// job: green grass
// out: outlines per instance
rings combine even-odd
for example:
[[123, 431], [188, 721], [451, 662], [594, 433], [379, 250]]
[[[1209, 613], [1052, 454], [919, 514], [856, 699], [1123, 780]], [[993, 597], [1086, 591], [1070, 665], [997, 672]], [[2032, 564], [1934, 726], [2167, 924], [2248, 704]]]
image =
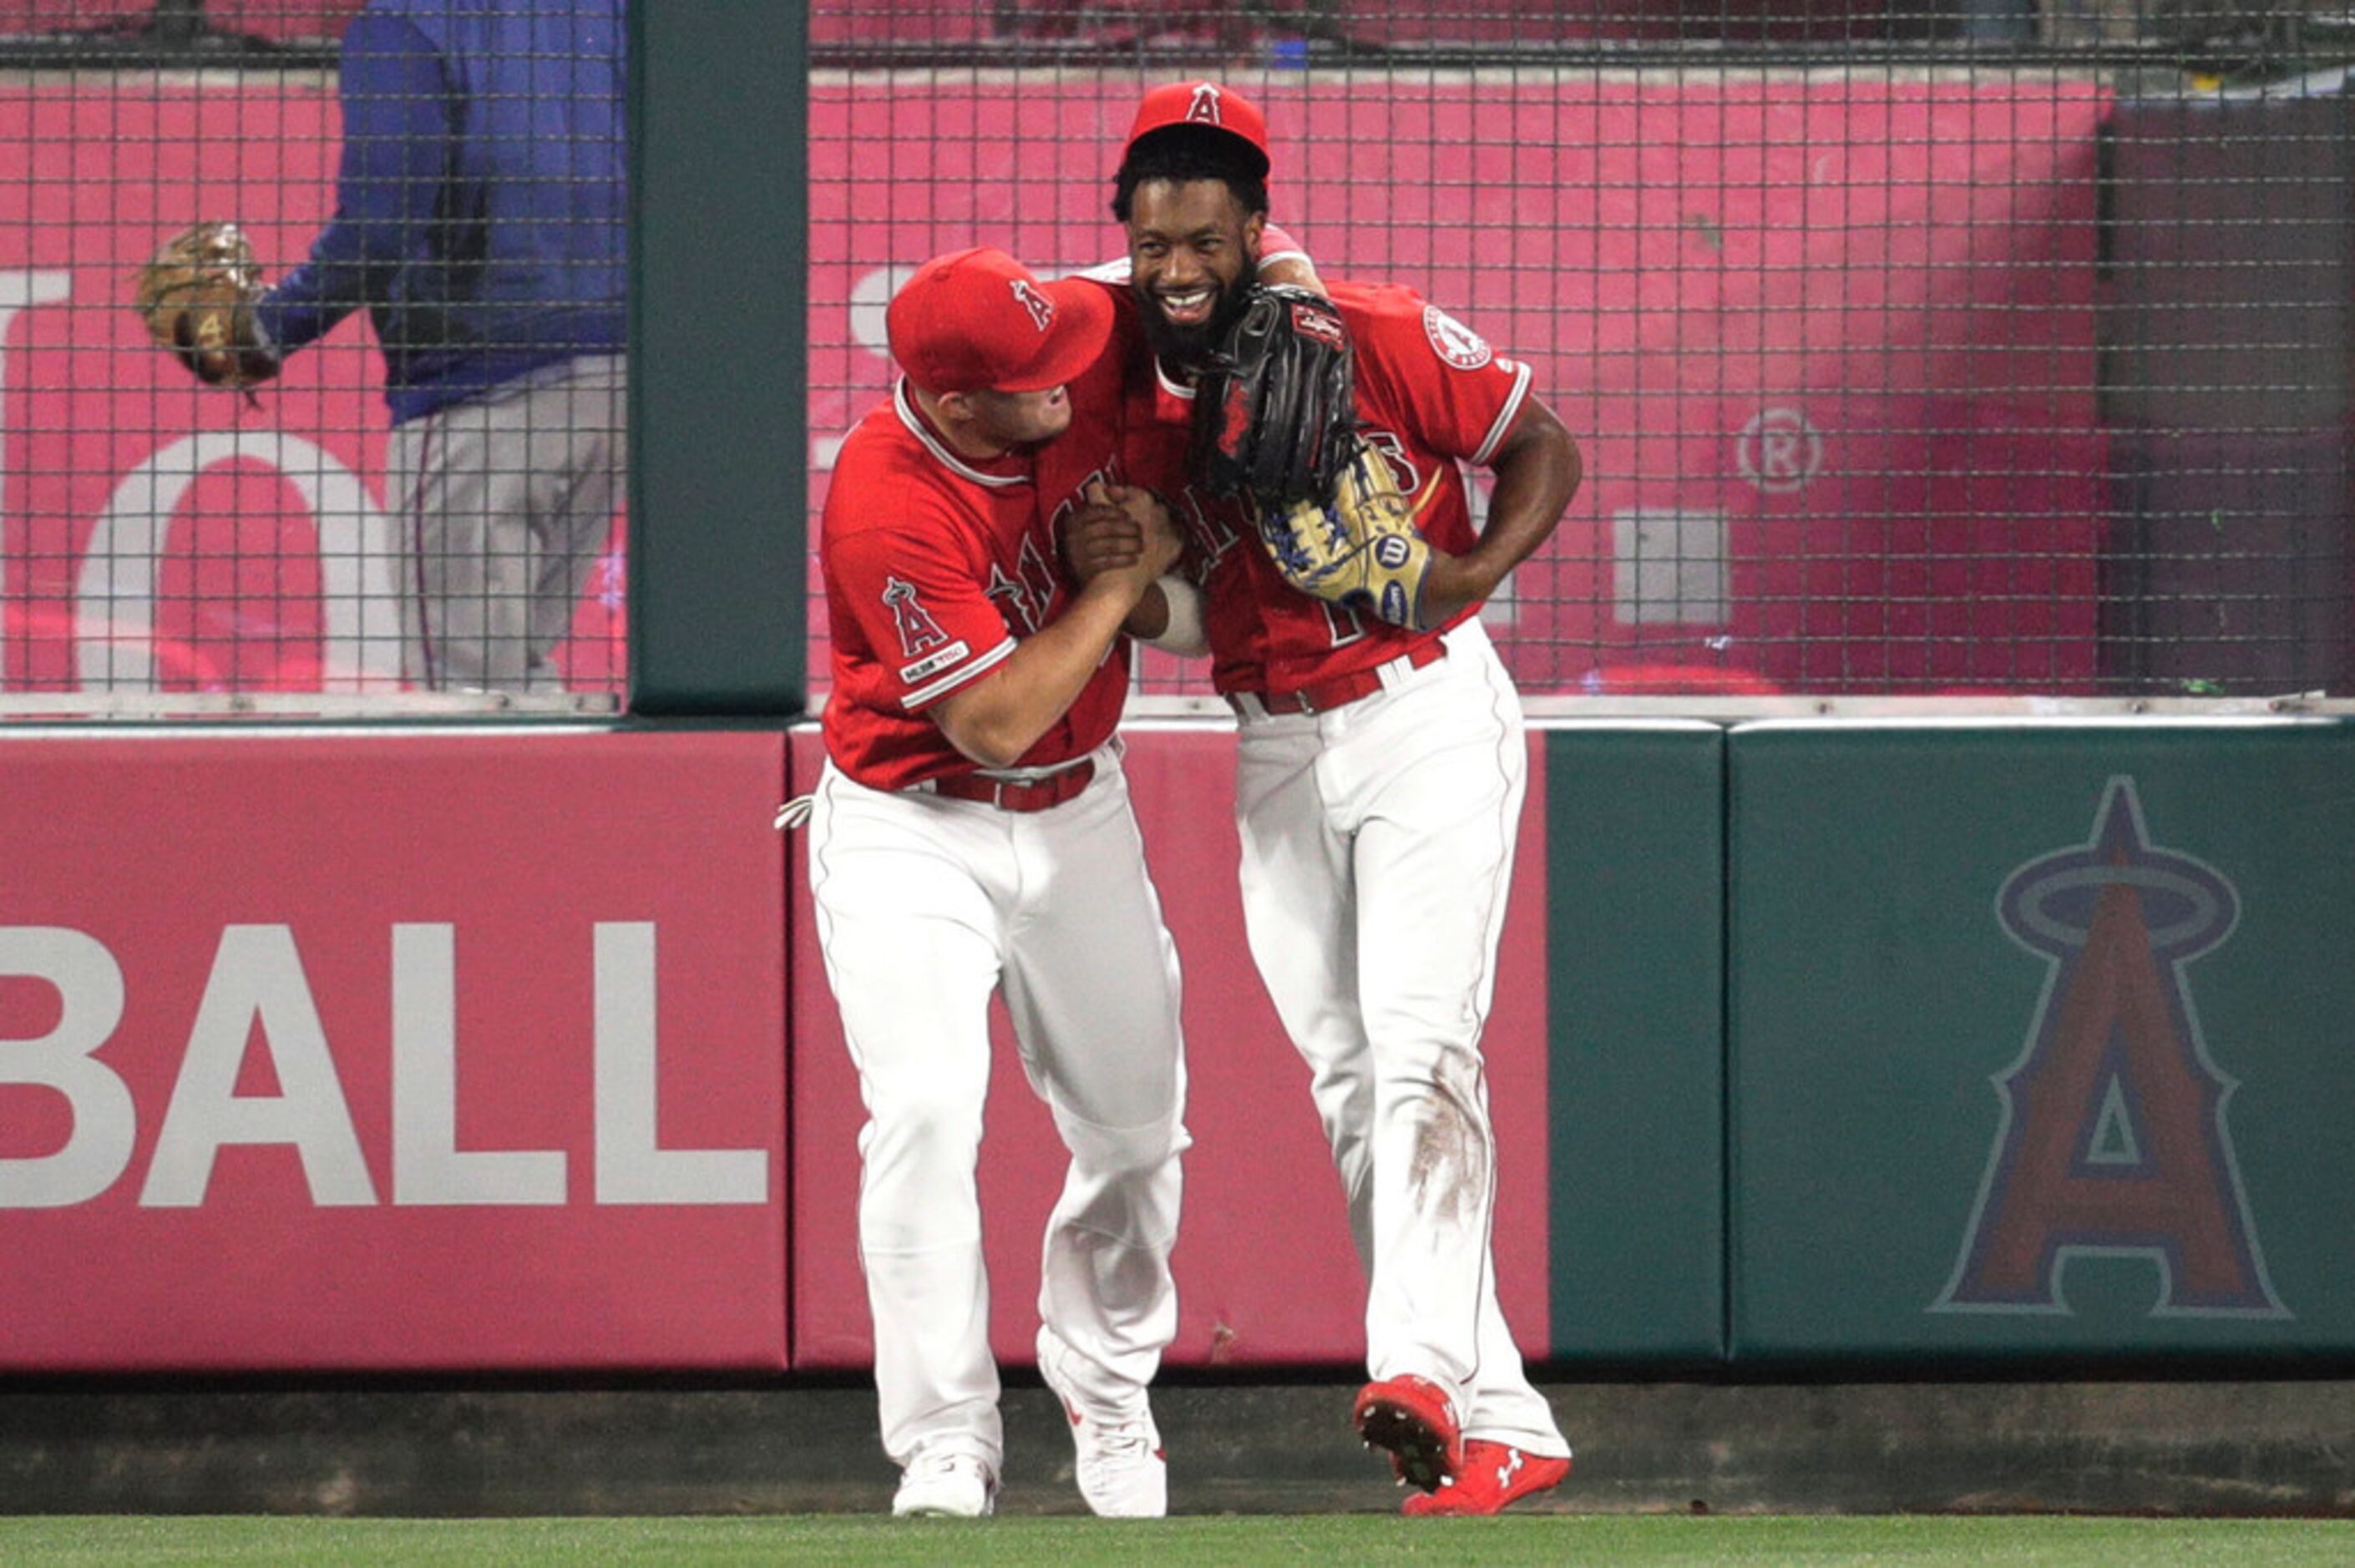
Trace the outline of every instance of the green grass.
[[903, 1521], [851, 1514], [783, 1517], [467, 1520], [112, 1517], [0, 1518], [0, 1560], [13, 1564], [118, 1563], [687, 1564], [815, 1562], [894, 1563], [1354, 1563], [1991, 1565], [2334, 1564], [2355, 1561], [2355, 1521], [1937, 1517], [1730, 1517], [1540, 1515], [1460, 1520], [1412, 1520], [1369, 1515], [1199, 1517], [1127, 1522], [1073, 1518], [1005, 1518], [986, 1521]]

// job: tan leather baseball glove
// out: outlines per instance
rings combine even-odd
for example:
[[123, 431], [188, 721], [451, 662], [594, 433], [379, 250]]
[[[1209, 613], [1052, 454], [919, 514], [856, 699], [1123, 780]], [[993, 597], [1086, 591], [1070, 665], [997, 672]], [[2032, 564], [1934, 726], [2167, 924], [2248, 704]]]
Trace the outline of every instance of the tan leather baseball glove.
[[254, 326], [250, 305], [263, 292], [259, 264], [250, 242], [233, 223], [209, 221], [195, 224], [168, 238], [137, 272], [133, 302], [151, 336], [206, 384], [241, 388], [270, 379], [279, 372], [279, 358], [261, 343]]

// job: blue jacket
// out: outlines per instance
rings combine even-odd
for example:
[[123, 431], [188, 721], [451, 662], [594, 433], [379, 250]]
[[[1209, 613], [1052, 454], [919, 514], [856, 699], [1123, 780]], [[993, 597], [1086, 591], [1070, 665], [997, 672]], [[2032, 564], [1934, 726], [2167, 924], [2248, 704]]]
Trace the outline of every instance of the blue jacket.
[[625, 343], [626, 231], [625, 30], [620, 0], [373, 0], [350, 24], [342, 45], [340, 85], [344, 141], [335, 217], [315, 240], [309, 260], [278, 283], [256, 310], [261, 327], [282, 353], [302, 348], [362, 305], [369, 310], [385, 362], [387, 402], [399, 423], [579, 355], [619, 353]]

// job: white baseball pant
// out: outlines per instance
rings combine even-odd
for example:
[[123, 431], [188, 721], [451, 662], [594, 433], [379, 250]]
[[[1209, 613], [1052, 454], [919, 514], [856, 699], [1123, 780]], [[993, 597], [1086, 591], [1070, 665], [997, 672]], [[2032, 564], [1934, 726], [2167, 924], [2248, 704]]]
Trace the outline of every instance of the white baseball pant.
[[570, 631], [577, 606], [605, 548], [626, 480], [626, 361], [617, 355], [579, 358], [396, 426], [389, 448], [389, 496], [400, 509], [400, 553], [394, 566], [400, 604], [404, 676], [421, 690], [560, 690], [563, 682], [549, 655]]
[[903, 1467], [920, 1452], [968, 1452], [998, 1471], [1003, 1449], [975, 1172], [990, 1068], [989, 995], [1001, 990], [1030, 1086], [1048, 1103], [1071, 1160], [1045, 1234], [1039, 1317], [1075, 1353], [1071, 1367], [1086, 1393], [1111, 1404], [1148, 1385], [1178, 1326], [1169, 1257], [1179, 1214], [1184, 1089], [1178, 959], [1146, 868], [1115, 740], [1095, 752], [1096, 778], [1079, 797], [1049, 810], [1023, 814], [919, 792], [869, 790], [827, 766], [813, 802], [809, 862], [820, 943], [869, 1118], [860, 1135], [859, 1243], [872, 1310], [882, 1446]]
[[1525, 725], [1515, 688], [1476, 620], [1446, 634], [1447, 656], [1418, 670], [1399, 660], [1382, 670], [1383, 690], [1320, 715], [1245, 713], [1240, 722], [1238, 791], [1241, 893], [1251, 951], [1284, 1024], [1311, 1070], [1312, 1091], [1346, 1192], [1354, 1236], [1369, 1277], [1366, 1321], [1370, 1376], [1423, 1375], [1449, 1391], [1468, 1435], [1555, 1457], [1570, 1452], [1545, 1400], [1529, 1382], [1497, 1298], [1490, 1235], [1497, 1171], [1479, 1037], [1488, 1011], [1527, 773]]

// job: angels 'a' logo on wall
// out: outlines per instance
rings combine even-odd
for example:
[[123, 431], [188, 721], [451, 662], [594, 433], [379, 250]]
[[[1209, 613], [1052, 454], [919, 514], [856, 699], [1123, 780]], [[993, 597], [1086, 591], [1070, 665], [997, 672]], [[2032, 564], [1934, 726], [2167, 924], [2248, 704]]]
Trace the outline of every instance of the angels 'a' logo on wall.
[[916, 589], [909, 581], [888, 576], [882, 601], [891, 612], [903, 659], [911, 659], [947, 641], [946, 635], [918, 599]]
[[2126, 1257], [2153, 1263], [2160, 1284], [2154, 1317], [2291, 1318], [2268, 1279], [2228, 1129], [2225, 1110], [2237, 1085], [2212, 1062], [2190, 993], [2187, 965], [2224, 943], [2237, 924], [2240, 898], [2229, 880], [2200, 859], [2153, 844], [2132, 778], [2109, 780], [2089, 841], [2019, 866], [1999, 891], [1997, 914], [2007, 933], [2051, 967], [2021, 1055], [1992, 1081], [2003, 1107], [1999, 1128], [1953, 1276], [1931, 1311], [2069, 1314], [2063, 1274], [2075, 1257]]

